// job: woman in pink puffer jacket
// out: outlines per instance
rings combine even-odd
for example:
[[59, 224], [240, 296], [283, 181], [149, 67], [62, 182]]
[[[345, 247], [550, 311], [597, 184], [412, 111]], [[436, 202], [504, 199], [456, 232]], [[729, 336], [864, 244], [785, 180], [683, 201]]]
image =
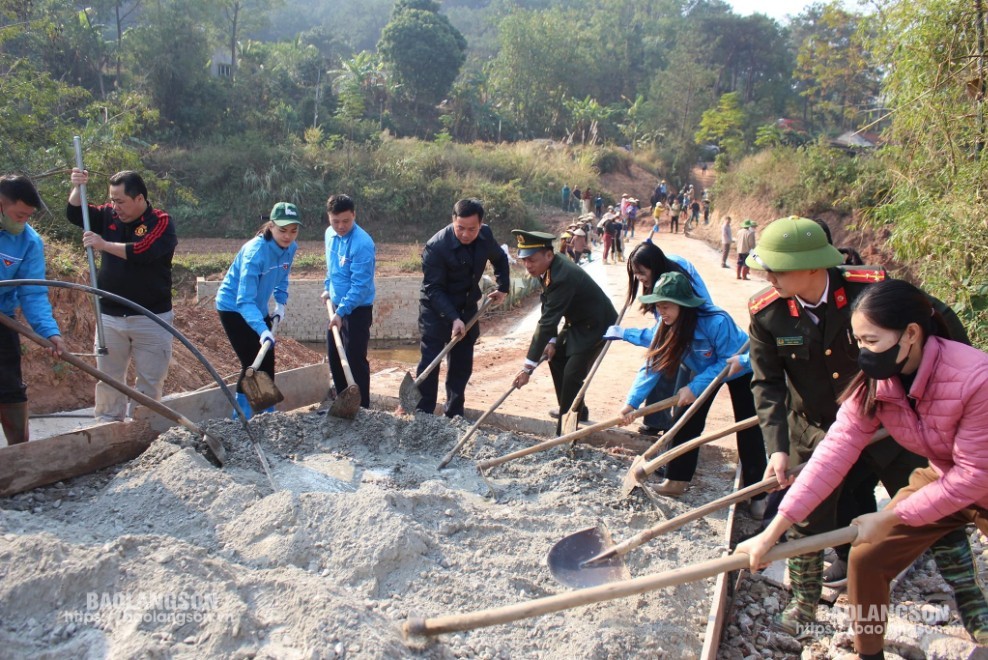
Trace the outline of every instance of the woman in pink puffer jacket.
[[736, 552], [748, 553], [753, 571], [761, 565], [763, 556], [789, 527], [802, 520], [839, 485], [878, 427], [884, 426], [901, 446], [929, 459], [929, 467], [914, 470], [908, 486], [900, 490], [884, 510], [854, 519], [858, 532], [849, 560], [849, 588], [856, 650], [861, 658], [881, 658], [891, 581], [945, 533], [972, 523], [988, 535], [988, 355], [979, 350], [947, 339], [943, 320], [932, 308], [925, 293], [903, 280], [889, 280], [873, 285], [856, 300], [851, 322], [860, 350], [861, 373], [846, 389], [837, 419], [781, 503], [778, 515], [762, 533], [737, 545]]

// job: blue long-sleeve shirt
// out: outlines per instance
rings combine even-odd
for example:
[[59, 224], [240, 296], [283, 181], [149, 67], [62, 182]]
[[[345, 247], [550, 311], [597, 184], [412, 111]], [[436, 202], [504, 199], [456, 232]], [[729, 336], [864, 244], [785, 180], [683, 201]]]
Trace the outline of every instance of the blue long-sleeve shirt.
[[[677, 255], [667, 254], [667, 258], [679, 265], [685, 270], [689, 280], [696, 294], [704, 299], [708, 303], [699, 309], [704, 310], [714, 306], [708, 290], [700, 275], [692, 263]], [[624, 328], [622, 338], [632, 344], [643, 347], [649, 347], [660, 322], [656, 311], [656, 324], [649, 328]]]
[[268, 306], [272, 295], [277, 303], [286, 304], [288, 300], [288, 285], [291, 268], [298, 244], [294, 242], [287, 248], [281, 248], [274, 239], [267, 240], [262, 236], [257, 236], [242, 246], [219, 287], [216, 298], [216, 307], [218, 311], [238, 312], [259, 336], [267, 329], [264, 319], [268, 314]]
[[[46, 279], [44, 250], [43, 240], [30, 225], [26, 225], [24, 231], [16, 236], [0, 228], [0, 280], [28, 279]], [[54, 318], [48, 295], [47, 286], [18, 286], [16, 287], [0, 287], [0, 311], [9, 317], [14, 314], [18, 305], [22, 309], [24, 316], [37, 334], [45, 338], [61, 334]]]
[[[699, 308], [697, 325], [693, 338], [684, 355], [683, 362], [695, 375], [693, 380], [687, 385], [696, 397], [709, 385], [724, 368], [727, 358], [735, 354], [748, 339], [747, 335], [724, 310], [713, 306]], [[626, 399], [627, 404], [636, 408], [642, 404], [661, 376], [660, 372], [649, 369], [647, 362], [640, 369]], [[726, 380], [732, 380], [750, 372], [749, 366]]]
[[376, 291], [374, 279], [376, 254], [374, 242], [366, 231], [355, 223], [346, 236], [340, 236], [329, 226], [325, 233], [325, 245], [327, 272], [324, 287], [328, 291], [339, 316], [346, 317], [357, 307], [373, 305]]

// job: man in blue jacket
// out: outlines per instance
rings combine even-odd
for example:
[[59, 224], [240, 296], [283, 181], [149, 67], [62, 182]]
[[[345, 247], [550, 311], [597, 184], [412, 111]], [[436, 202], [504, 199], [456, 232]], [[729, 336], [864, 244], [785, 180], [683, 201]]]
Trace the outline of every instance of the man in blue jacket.
[[362, 407], [369, 408], [370, 367], [367, 357], [375, 294], [375, 245], [369, 234], [355, 223], [355, 205], [352, 198], [344, 194], [329, 196], [326, 206], [329, 224], [325, 234], [325, 245], [327, 269], [323, 299], [331, 299], [335, 310], [330, 320], [327, 336], [327, 350], [334, 386], [337, 392], [342, 392], [348, 385], [332, 332], [333, 327], [339, 328], [344, 350], [356, 384], [360, 390]]
[[[478, 323], [466, 332], [466, 323], [476, 314], [481, 293], [479, 285], [488, 261], [493, 265], [498, 288], [488, 296], [495, 304], [505, 298], [511, 284], [508, 257], [496, 241], [490, 228], [483, 223], [484, 209], [480, 201], [475, 199], [461, 199], [455, 205], [451, 223], [437, 233], [425, 244], [422, 259], [424, 277], [420, 292], [419, 328], [421, 335], [421, 359], [417, 371], [420, 375], [453, 337], [464, 335], [448, 355], [445, 414], [449, 418], [463, 414], [465, 389], [472, 372], [474, 345], [480, 333]], [[436, 368], [419, 387], [422, 397], [417, 409], [432, 414], [437, 403], [438, 373]]]
[[[0, 280], [46, 279], [43, 240], [26, 222], [42, 202], [34, 185], [26, 176], [6, 175], [0, 178]], [[0, 326], [0, 423], [8, 446], [29, 441], [28, 413], [26, 387], [22, 379], [20, 342], [17, 332]], [[18, 286], [14, 287], [0, 287], [0, 312], [11, 318], [19, 305], [24, 316], [36, 333], [49, 339], [54, 346], [52, 355], [60, 355], [65, 347], [52, 312], [46, 286]]]

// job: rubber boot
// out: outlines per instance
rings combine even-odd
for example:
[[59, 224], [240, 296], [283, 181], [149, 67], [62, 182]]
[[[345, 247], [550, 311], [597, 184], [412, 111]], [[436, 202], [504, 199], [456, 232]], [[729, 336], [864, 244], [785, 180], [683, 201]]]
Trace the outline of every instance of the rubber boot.
[[930, 549], [943, 579], [952, 587], [960, 618], [966, 630], [979, 645], [988, 645], [988, 605], [978, 579], [969, 541], [965, 532], [962, 528], [949, 533], [936, 542]]
[[13, 445], [28, 442], [29, 436], [28, 405], [26, 401], [20, 403], [0, 404], [0, 420], [7, 445]]
[[803, 627], [815, 621], [816, 608], [822, 593], [823, 581], [824, 551], [788, 558], [788, 569], [793, 596], [783, 612], [773, 622], [775, 627], [792, 636], [796, 636], [801, 633]]
[[[244, 393], [236, 392], [236, 399], [239, 406], [242, 410], [247, 420], [251, 419], [253, 415], [253, 411], [247, 398]], [[238, 417], [237, 413], [234, 409], [231, 419], [236, 420]]]

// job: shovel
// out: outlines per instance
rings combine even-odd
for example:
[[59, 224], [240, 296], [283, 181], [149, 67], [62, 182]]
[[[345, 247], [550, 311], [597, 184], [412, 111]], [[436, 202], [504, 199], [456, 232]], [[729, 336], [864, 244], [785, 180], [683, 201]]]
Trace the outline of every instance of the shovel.
[[[489, 415], [493, 413], [508, 397], [516, 388], [513, 384], [488, 410], [484, 412], [450, 451], [446, 454], [436, 469], [442, 470], [451, 461]], [[536, 367], [544, 362], [546, 358], [544, 356], [536, 365]]]
[[[555, 579], [566, 586], [575, 587], [592, 586], [613, 580], [607, 578], [607, 573], [598, 566], [608, 567], [610, 571], [618, 571], [615, 565], [624, 562], [621, 558], [632, 550], [662, 535], [676, 530], [695, 520], [734, 504], [746, 501], [757, 495], [777, 489], [779, 484], [776, 476], [768, 478], [646, 529], [614, 546], [608, 540], [611, 534], [605, 529], [592, 528], [575, 533], [561, 540], [549, 551], [549, 569]], [[879, 429], [871, 439], [872, 444], [890, 436], [886, 429]], [[788, 478], [796, 477], [807, 464], [803, 463], [785, 472]], [[555, 551], [555, 565], [553, 560]]]
[[[497, 458], [478, 462], [477, 466], [481, 473], [485, 470], [512, 460], [555, 447], [567, 442], [571, 442], [601, 430], [622, 424], [625, 417], [616, 417], [580, 429], [572, 433], [560, 436], [505, 455]], [[677, 395], [640, 408], [632, 413], [632, 418], [636, 418], [662, 410], [673, 407], [678, 399]]]
[[[759, 494], [778, 488], [778, 481], [774, 476], [727, 495], [668, 520], [663, 521], [617, 544], [610, 542], [611, 535], [605, 527], [599, 526], [582, 530], [563, 538], [552, 547], [547, 558], [550, 572], [557, 581], [566, 586], [577, 588], [599, 585], [619, 579], [610, 576], [628, 571], [622, 558], [632, 550], [664, 534], [677, 530], [691, 522], [736, 503], [745, 501]], [[806, 464], [802, 464], [787, 471], [787, 476], [792, 477], [797, 475]]]
[[[402, 626], [402, 633], [406, 639], [412, 636], [430, 636], [503, 624], [599, 602], [636, 595], [659, 589], [704, 579], [726, 572], [748, 568], [750, 557], [742, 552], [636, 578], [480, 611], [429, 618], [409, 617]], [[763, 557], [766, 563], [852, 542], [858, 534], [857, 526], [848, 526], [829, 532], [786, 542], [773, 548]]]
[[[258, 370], [265, 356], [272, 345], [273, 341], [264, 341], [253, 363], [245, 371], [241, 383], [241, 388], [254, 411], [261, 411], [271, 407], [284, 400], [284, 396], [276, 386], [268, 374]], [[280, 321], [280, 317], [276, 316], [272, 322], [271, 330], [272, 334], [276, 334]]]
[[[162, 416], [202, 436], [217, 462], [222, 466], [226, 458], [225, 448], [219, 439], [211, 435], [184, 416], [159, 402], [115, 379], [68, 352], [64, 351], [60, 357], [65, 361], [86, 373], [101, 381]], [[51, 349], [53, 345], [50, 341], [40, 336], [27, 327], [12, 319], [4, 314], [0, 313], [0, 323], [47, 349]]]
[[[727, 377], [731, 365], [726, 365], [723, 369], [687, 409], [669, 431], [665, 433], [641, 455], [636, 457], [624, 478], [622, 489], [622, 496], [627, 497], [653, 472], [660, 466], [656, 465], [649, 471], [645, 471], [645, 464], [649, 461], [658, 453], [660, 449], [671, 441], [685, 425], [708, 398], [710, 398]], [[747, 340], [738, 350], [736, 355], [742, 354], [748, 350], [749, 343]]]
[[406, 372], [399, 390], [399, 399], [401, 408], [408, 413], [412, 413], [417, 407], [422, 397], [419, 387], [434, 369], [440, 364], [443, 359], [461, 339], [465, 337], [468, 332], [479, 319], [482, 314], [493, 301], [488, 297], [475, 314], [466, 324], [462, 333], [452, 338], [442, 350], [417, 378], [413, 378], [410, 372]]
[[[581, 387], [571, 405], [570, 410], [565, 413], [561, 422], [561, 430], [563, 434], [567, 434], [577, 430], [579, 422], [579, 414], [582, 407], [585, 396], [591, 381], [602, 362], [609, 348], [613, 341], [606, 341], [593, 364]], [[616, 325], [620, 325], [628, 308], [629, 304], [626, 302], [615, 322]]]
[[[335, 344], [345, 375], [348, 385], [335, 399], [330, 408], [330, 414], [336, 417], [347, 419], [355, 418], [360, 408], [361, 402], [361, 393], [354, 380], [343, 345], [341, 335], [338, 327], [334, 326], [331, 329]], [[326, 299], [327, 310], [331, 320], [335, 312], [331, 299]]]

